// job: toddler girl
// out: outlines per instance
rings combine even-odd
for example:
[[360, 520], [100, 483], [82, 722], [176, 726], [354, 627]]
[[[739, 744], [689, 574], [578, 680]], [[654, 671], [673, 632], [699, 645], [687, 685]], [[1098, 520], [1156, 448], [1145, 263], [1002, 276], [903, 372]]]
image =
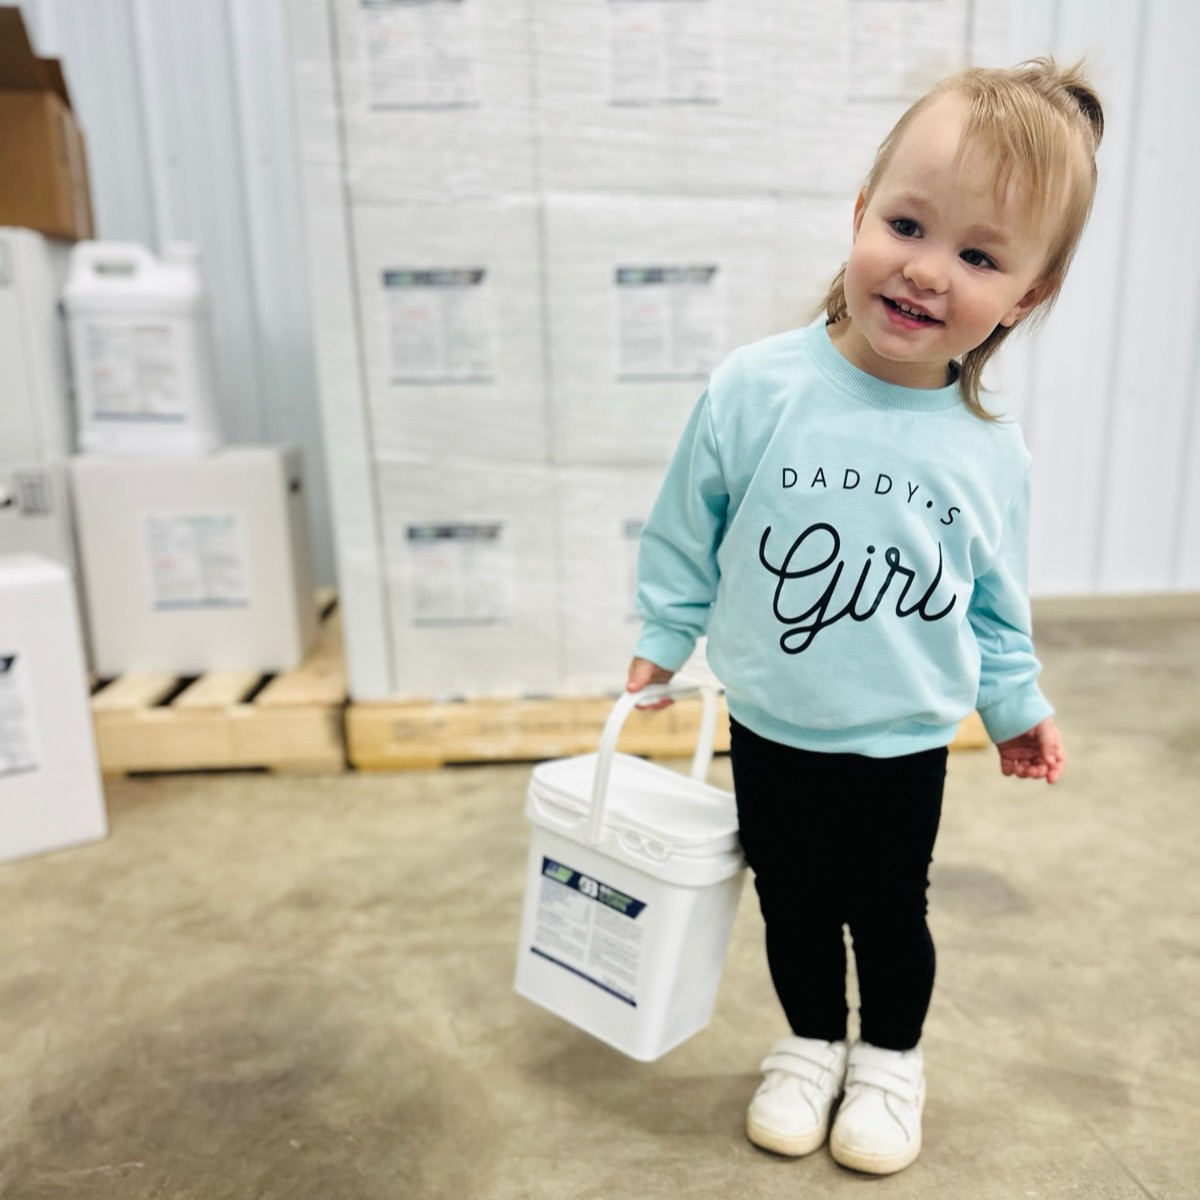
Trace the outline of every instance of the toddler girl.
[[[854, 207], [852, 248], [816, 323], [736, 350], [716, 369], [687, 426], [642, 537], [638, 604], [645, 623], [629, 673], [629, 691], [669, 679], [707, 631], [710, 664], [726, 687], [741, 840], [760, 897], [771, 977], [793, 1034], [774, 1045], [747, 1114], [747, 1135], [760, 1147], [798, 1157], [829, 1141], [833, 1157], [845, 1166], [879, 1175], [898, 1171], [918, 1157], [925, 1090], [920, 1038], [932, 991], [936, 958], [926, 921], [927, 876], [940, 815], [948, 745], [964, 715], [977, 708], [1008, 776], [1057, 782], [1066, 760], [1032, 648], [1027, 576], [1030, 457], [1015, 422], [991, 414], [980, 400], [982, 368], [1014, 328], [1049, 308], [1060, 288], [1092, 204], [1103, 119], [1100, 104], [1081, 73], [1041, 58], [1007, 70], [971, 69], [949, 78], [912, 106], [884, 141]], [[848, 1046], [844, 925], [850, 930], [860, 984], [860, 1038]]]

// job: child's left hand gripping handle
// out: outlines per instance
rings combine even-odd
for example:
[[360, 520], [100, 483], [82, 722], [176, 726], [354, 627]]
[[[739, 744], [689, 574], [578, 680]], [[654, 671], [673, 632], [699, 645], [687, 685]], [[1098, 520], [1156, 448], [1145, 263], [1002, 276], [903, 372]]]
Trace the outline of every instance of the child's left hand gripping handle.
[[[673, 678], [675, 672], [662, 667], [644, 658], [634, 657], [629, 668], [626, 688], [626, 692], [637, 692], [652, 684], [666, 684]], [[672, 704], [673, 700], [668, 696], [656, 702], [644, 706], [647, 711], [656, 711]]]

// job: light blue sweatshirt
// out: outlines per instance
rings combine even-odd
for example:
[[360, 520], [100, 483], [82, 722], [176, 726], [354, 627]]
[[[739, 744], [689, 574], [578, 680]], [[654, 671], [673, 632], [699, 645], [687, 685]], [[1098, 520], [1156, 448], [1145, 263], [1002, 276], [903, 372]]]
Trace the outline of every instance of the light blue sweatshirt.
[[641, 539], [638, 606], [645, 623], [634, 653], [669, 669], [678, 669], [707, 631], [709, 663], [724, 685], [734, 719], [765, 738], [806, 749], [891, 757], [949, 744], [962, 717], [977, 707], [992, 740], [1001, 741], [1030, 729], [1053, 711], [1036, 685], [1041, 666], [1033, 654], [1027, 580], [1030, 457], [1015, 421], [986, 422], [967, 411], [956, 384], [931, 391], [888, 384], [850, 364], [832, 344], [823, 321], [737, 349], [714, 371], [682, 437]]

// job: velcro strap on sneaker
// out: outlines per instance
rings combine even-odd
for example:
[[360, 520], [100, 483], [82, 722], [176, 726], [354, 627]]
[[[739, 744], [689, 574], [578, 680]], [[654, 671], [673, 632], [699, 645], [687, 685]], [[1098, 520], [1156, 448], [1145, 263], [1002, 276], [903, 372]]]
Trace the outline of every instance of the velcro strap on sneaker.
[[920, 1081], [900, 1076], [884, 1068], [872, 1064], [851, 1062], [846, 1083], [848, 1089], [854, 1085], [863, 1084], [875, 1087], [908, 1103], [915, 1103], [918, 1093]]
[[759, 1067], [763, 1072], [777, 1070], [818, 1083], [822, 1075], [828, 1074], [832, 1069], [832, 1063], [828, 1054], [821, 1056], [819, 1052], [810, 1055], [793, 1051], [777, 1050], [766, 1057]]

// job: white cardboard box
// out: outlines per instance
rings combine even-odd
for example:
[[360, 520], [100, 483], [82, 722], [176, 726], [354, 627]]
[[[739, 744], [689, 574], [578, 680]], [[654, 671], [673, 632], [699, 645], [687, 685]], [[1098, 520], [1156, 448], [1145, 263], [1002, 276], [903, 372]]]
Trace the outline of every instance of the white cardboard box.
[[529, 0], [423, 0], [419, 3], [378, 0], [337, 0], [337, 97], [329, 95], [330, 105], [340, 102], [345, 134], [346, 183], [353, 202], [480, 200], [510, 192], [529, 192], [534, 188], [533, 80]]
[[443, 454], [544, 464], [547, 454], [547, 420], [537, 200], [512, 195], [490, 205], [358, 206], [354, 211], [358, 290], [373, 449], [381, 455]]
[[641, 625], [636, 609], [637, 561], [642, 529], [662, 483], [663, 468], [621, 470], [576, 467], [559, 469], [556, 479], [560, 581], [559, 601], [564, 672], [562, 689], [584, 695], [621, 690]]
[[164, 671], [187, 675], [222, 669], [281, 671], [297, 667], [312, 643], [316, 628], [314, 589], [299, 451], [280, 447], [233, 447], [206, 458], [170, 461], [75, 458], [71, 464], [72, 486], [88, 595], [95, 670], [104, 677], [135, 671]]
[[904, 111], [939, 80], [969, 64], [970, 0], [849, 0], [835, 5], [818, 0], [778, 0], [774, 33], [777, 49], [775, 100], [777, 185], [781, 192], [840, 197], [851, 203], [870, 168], [877, 147]]
[[550, 191], [602, 191], [700, 195], [766, 195], [776, 184], [774, 101], [774, 10], [779, 0], [560, 0], [534, 0], [537, 96], [536, 120], [541, 184]]
[[713, 370], [733, 348], [777, 331], [772, 325], [777, 258], [778, 205], [771, 200], [562, 194], [546, 197], [547, 263], [554, 461], [559, 464], [650, 465], [667, 463], [689, 414]]
[[108, 830], [95, 745], [75, 594], [68, 571], [60, 565], [33, 555], [0, 557], [0, 862], [101, 839]]
[[854, 198], [853, 194], [832, 198], [786, 195], [779, 197], [772, 323], [779, 330], [799, 328], [810, 323], [821, 306], [833, 279], [848, 257], [852, 241]]
[[516, 694], [552, 690], [559, 678], [559, 646], [552, 474], [546, 467], [518, 467], [480, 462], [388, 459], [377, 463], [380, 494], [394, 689], [397, 694], [441, 697], [457, 695]]

